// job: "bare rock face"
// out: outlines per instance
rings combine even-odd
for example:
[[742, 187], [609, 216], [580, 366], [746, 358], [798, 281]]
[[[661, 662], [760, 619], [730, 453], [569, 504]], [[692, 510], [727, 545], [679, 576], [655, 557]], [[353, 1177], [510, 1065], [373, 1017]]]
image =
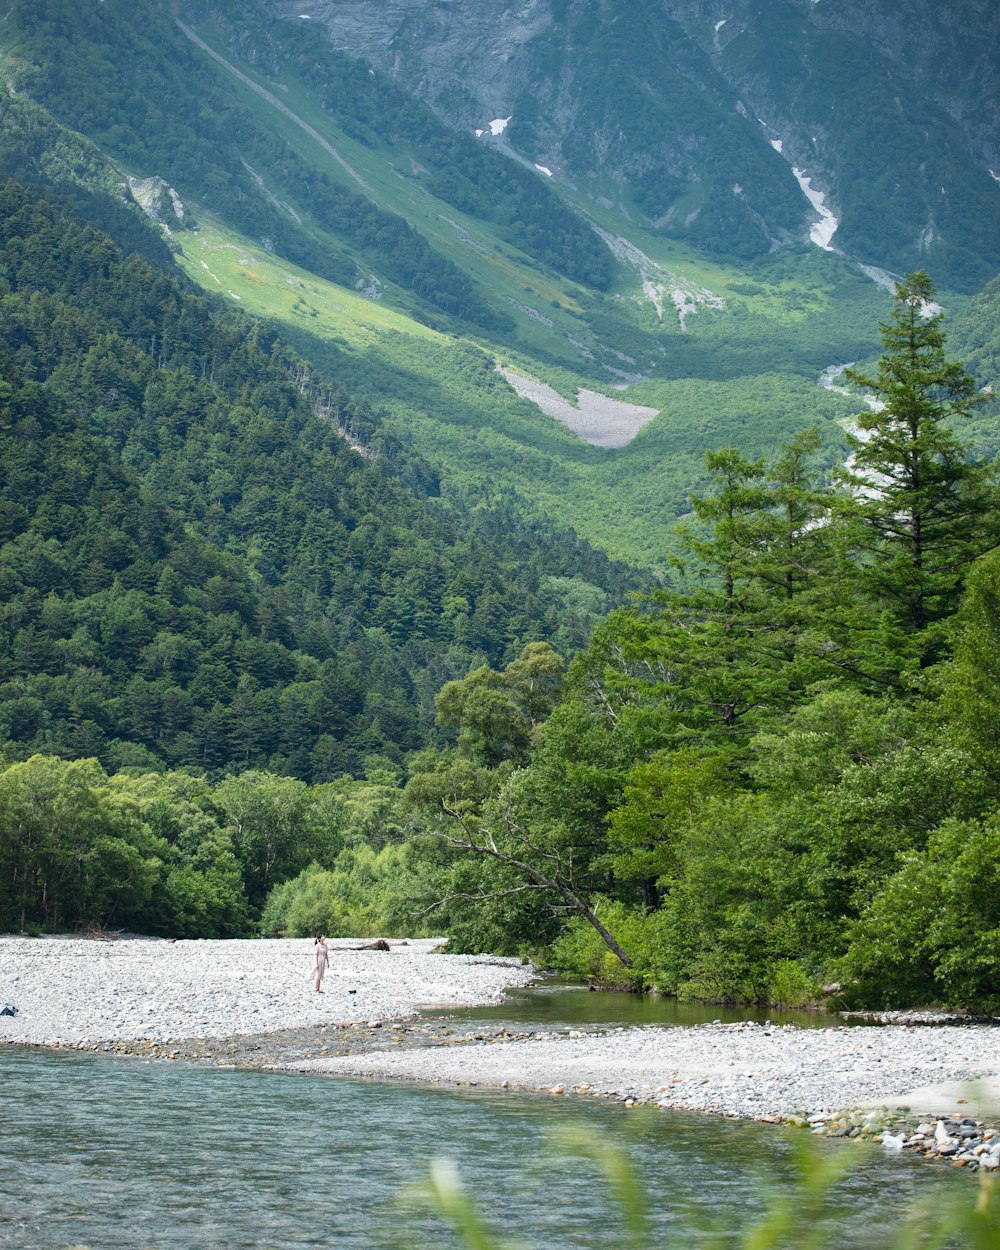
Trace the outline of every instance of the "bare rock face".
[[173, 230], [185, 228], [185, 207], [176, 191], [157, 175], [146, 179], [128, 178], [128, 187], [133, 198], [150, 218], [163, 227], [166, 234], [171, 237]]
[[508, 116], [531, 70], [531, 45], [556, 26], [550, 0], [527, 0], [513, 6], [501, 0], [478, 0], [474, 3], [427, 3], [423, 0], [387, 0], [383, 3], [361, 0], [275, 0], [274, 10], [280, 16], [324, 24], [335, 47], [366, 60], [429, 103], [447, 120], [465, 129], [486, 127], [491, 120]]

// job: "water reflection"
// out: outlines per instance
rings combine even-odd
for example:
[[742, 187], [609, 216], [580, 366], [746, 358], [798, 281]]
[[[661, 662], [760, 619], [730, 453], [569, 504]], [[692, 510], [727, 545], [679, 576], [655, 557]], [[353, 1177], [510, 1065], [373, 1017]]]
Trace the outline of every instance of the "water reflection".
[[[673, 998], [652, 994], [609, 992], [591, 992], [584, 988], [550, 982], [534, 987], [510, 990], [504, 1002], [486, 1007], [466, 1008], [443, 1014], [459, 1026], [473, 1026], [477, 1023], [513, 1025], [520, 1029], [550, 1029], [591, 1027], [606, 1028], [649, 1025], [690, 1026], [717, 1021], [732, 1023], [749, 1020], [761, 1023], [768, 1019], [775, 1024], [793, 1023], [804, 1028], [836, 1027], [847, 1023], [841, 1017], [829, 1012], [779, 1009], [775, 1007], [731, 1006], [679, 1002]], [[441, 1019], [442, 1012], [427, 1012], [424, 1016]]]

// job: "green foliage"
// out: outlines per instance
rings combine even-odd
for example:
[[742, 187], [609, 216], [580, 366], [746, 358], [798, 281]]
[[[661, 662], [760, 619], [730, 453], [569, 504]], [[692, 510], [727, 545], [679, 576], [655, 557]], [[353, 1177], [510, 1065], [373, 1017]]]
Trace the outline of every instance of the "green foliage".
[[870, 392], [876, 405], [856, 418], [860, 434], [850, 438], [853, 462], [841, 478], [854, 492], [846, 507], [850, 515], [849, 538], [862, 555], [861, 575], [869, 580], [868, 593], [874, 603], [887, 605], [906, 633], [923, 633], [925, 641], [919, 660], [925, 666], [932, 661], [935, 632], [928, 627], [955, 612], [966, 563], [990, 548], [995, 527], [996, 495], [985, 462], [967, 459], [967, 447], [951, 429], [983, 401], [972, 378], [959, 363], [945, 360], [941, 311], [930, 313], [935, 288], [922, 270], [897, 286], [891, 322], [882, 325], [883, 350], [875, 377], [849, 369], [846, 377]]
[[631, 967], [625, 967], [609, 948], [592, 926], [578, 918], [572, 918], [550, 947], [549, 958], [554, 968], [569, 976], [608, 988], [632, 990], [669, 983], [664, 969], [671, 965], [672, 937], [664, 910], [651, 913], [614, 899], [600, 899], [599, 913], [602, 920], [626, 950], [633, 962]]
[[0, 767], [0, 930], [49, 931], [115, 927], [174, 937], [244, 937], [259, 928], [264, 933], [298, 936], [323, 931], [349, 936], [426, 932], [413, 901], [421, 895], [424, 869], [403, 839], [398, 786], [387, 777], [309, 786], [295, 779], [251, 771], [214, 782], [183, 772], [107, 774], [95, 760], [67, 761], [41, 755]]
[[995, 815], [982, 822], [947, 819], [934, 831], [923, 850], [903, 856], [897, 870], [885, 880], [853, 927], [843, 965], [868, 1001], [882, 1001], [887, 1007], [910, 1002], [919, 994], [953, 1006], [995, 1011], [1000, 1004], [997, 988], [1000, 965], [1000, 817]]
[[[549, 580], [583, 573], [576, 536], [532, 531], [516, 517], [433, 502], [398, 482], [391, 441], [383, 461], [356, 456], [334, 427], [370, 433], [378, 421], [343, 394], [322, 383], [270, 333], [236, 315], [217, 316], [205, 301], [25, 190], [9, 183], [1, 193], [0, 272], [5, 343], [0, 365], [0, 452], [8, 468], [0, 497], [0, 639], [0, 734], [20, 750], [98, 756], [106, 765], [265, 769], [317, 781], [364, 769], [372, 755], [396, 760], [422, 745], [433, 726], [433, 691], [482, 662], [509, 660], [533, 637], [567, 629]], [[620, 576], [597, 555], [589, 574]]]
[[342, 850], [327, 869], [315, 863], [271, 891], [263, 911], [260, 924], [263, 935], [299, 937], [328, 932], [342, 937], [421, 936], [424, 931], [410, 917], [404, 929], [397, 932], [395, 925], [405, 904], [408, 885], [407, 848], [390, 844], [379, 851], [362, 844]]
[[[312, 24], [275, 22], [259, 9], [254, 17], [267, 31], [275, 76], [294, 70], [319, 93], [325, 109], [347, 134], [365, 144], [405, 147], [411, 158], [433, 194], [471, 216], [497, 223], [504, 237], [531, 256], [581, 282], [603, 290], [609, 286], [613, 271], [611, 256], [594, 231], [537, 176], [470, 137], [447, 128], [432, 111], [362, 61], [340, 52]], [[246, 30], [247, 9], [244, 5], [239, 27], [228, 32], [238, 48], [253, 42], [256, 34]]]
[[1000, 604], [1000, 553], [994, 551], [980, 560], [970, 571], [966, 596], [959, 617], [960, 630], [951, 662], [945, 666], [942, 679], [942, 710], [958, 742], [970, 752], [987, 772], [994, 784], [1000, 775]]
[[[779, 1180], [772, 1176], [760, 1185], [764, 1209], [735, 1227], [699, 1227], [699, 1243], [712, 1248], [724, 1246], [747, 1250], [818, 1250], [843, 1243], [843, 1211], [848, 1199], [853, 1160], [848, 1147], [828, 1152], [805, 1140], [792, 1152], [790, 1172]], [[643, 1181], [627, 1150], [596, 1138], [580, 1129], [554, 1134], [550, 1145], [562, 1166], [586, 1164], [595, 1167], [596, 1179], [606, 1187], [608, 1210], [601, 1215], [602, 1226], [610, 1228], [606, 1244], [628, 1250], [647, 1250], [665, 1244], [657, 1216], [672, 1222], [678, 1217]], [[1000, 1242], [1000, 1197], [995, 1177], [982, 1172], [976, 1194], [964, 1188], [945, 1200], [917, 1201], [879, 1232], [895, 1250], [939, 1250], [958, 1245], [974, 1250], [994, 1250]], [[457, 1167], [443, 1158], [433, 1164], [428, 1180], [405, 1194], [403, 1224], [415, 1231], [429, 1212], [443, 1224], [450, 1241], [466, 1250], [511, 1250], [516, 1243], [494, 1233], [460, 1180]], [[410, 1231], [406, 1245], [441, 1245], [441, 1233], [435, 1230], [435, 1242], [414, 1239], [419, 1235]]]
[[120, 927], [148, 933], [192, 937], [227, 937], [246, 933], [249, 916], [230, 828], [213, 813], [205, 784], [179, 775], [107, 776], [95, 760], [66, 761], [37, 755], [0, 771], [0, 929], [64, 931], [89, 927]]
[[535, 730], [556, 704], [561, 693], [564, 665], [561, 657], [546, 643], [534, 643], [525, 647], [520, 657], [499, 674], [484, 665], [460, 681], [449, 682], [437, 696], [438, 723], [443, 729], [457, 731], [460, 754], [484, 766], [495, 766], [506, 760], [524, 763]]
[[[155, 4], [113, 22], [114, 6], [89, 15], [50, 0], [41, 6], [19, 6], [10, 17], [12, 43], [24, 49], [7, 67], [24, 94], [36, 94], [137, 173], [161, 173], [177, 185], [202, 230], [182, 237], [188, 274], [269, 318], [280, 317], [299, 351], [380, 410], [396, 437], [419, 452], [446, 481], [450, 499], [515, 501], [515, 508], [553, 517], [619, 557], [661, 570], [673, 548], [668, 529], [702, 470], [704, 448], [732, 442], [753, 457], [818, 418], [824, 422], [824, 459], [832, 464], [843, 438], [832, 420], [848, 407], [843, 397], [815, 387], [816, 374], [832, 361], [867, 357], [877, 293], [847, 261], [804, 247], [757, 256], [751, 285], [764, 297], [739, 298], [725, 292], [735, 273], [709, 266], [703, 281], [728, 300], [725, 314], [702, 309], [681, 331], [669, 312], [660, 320], [633, 277], [622, 274], [609, 299], [539, 267], [536, 258], [602, 288], [611, 252], [547, 182], [466, 135], [456, 135], [368, 68], [330, 49], [314, 24], [275, 19], [244, 3], [237, 14], [187, 10], [183, 19], [265, 90], [282, 83], [280, 101], [333, 143], [357, 175], [353, 178], [315, 138], [198, 50]], [[487, 311], [458, 307], [482, 330], [525, 353], [534, 371], [562, 385], [556, 370], [572, 369], [573, 383], [607, 389], [608, 369], [647, 375], [635, 397], [665, 411], [631, 446], [610, 454], [588, 447], [501, 384], [487, 389], [443, 311], [463, 304], [458, 281]], [[711, 110], [716, 130], [736, 131], [710, 191], [768, 249], [756, 196], [780, 203], [782, 216], [799, 223], [805, 203], [784, 162], [734, 108], [736, 95], [723, 87]], [[371, 310], [376, 322], [388, 303], [449, 332], [432, 347], [422, 335], [410, 349], [387, 345], [360, 313], [365, 350], [344, 347], [343, 303], [328, 317], [292, 310], [287, 281], [309, 282], [307, 273], [262, 280], [263, 266], [279, 254], [352, 289], [377, 275], [385, 299]], [[672, 29], [664, 54], [684, 46], [687, 69], [670, 86], [661, 122], [697, 122], [705, 102], [692, 103], [689, 76], [708, 70], [680, 29]], [[637, 221], [601, 221], [626, 235], [671, 270], [678, 251]], [[648, 55], [647, 16], [623, 15], [610, 35], [632, 54]], [[216, 228], [201, 204], [241, 234], [226, 233], [224, 274], [202, 240]], [[589, 29], [585, 41], [595, 72], [606, 67], [606, 52]], [[123, 83], [114, 66], [142, 64], [141, 84]], [[710, 160], [723, 147], [715, 133], [696, 161]], [[701, 282], [704, 265], [687, 255], [683, 268]], [[450, 221], [463, 210], [437, 196], [465, 205], [457, 246]], [[667, 131], [656, 123], [631, 137], [630, 144]], [[734, 222], [723, 222], [716, 243], [737, 238]], [[595, 202], [562, 187], [591, 214]]]

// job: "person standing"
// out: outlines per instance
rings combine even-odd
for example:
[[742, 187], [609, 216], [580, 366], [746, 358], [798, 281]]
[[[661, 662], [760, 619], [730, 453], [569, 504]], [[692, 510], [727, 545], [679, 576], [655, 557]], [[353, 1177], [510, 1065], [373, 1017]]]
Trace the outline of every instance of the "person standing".
[[317, 992], [323, 992], [321, 988], [322, 982], [329, 965], [329, 953], [324, 935], [315, 938], [314, 947], [314, 958], [312, 978]]

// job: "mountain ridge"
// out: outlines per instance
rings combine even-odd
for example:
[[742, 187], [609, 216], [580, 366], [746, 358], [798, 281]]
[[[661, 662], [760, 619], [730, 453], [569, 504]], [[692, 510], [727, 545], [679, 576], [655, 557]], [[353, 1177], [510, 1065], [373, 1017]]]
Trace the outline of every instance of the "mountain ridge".
[[[886, 296], [865, 273], [891, 286], [889, 275], [808, 243], [810, 207], [788, 163], [756, 121], [739, 122], [794, 199], [799, 238], [749, 260], [726, 260], [673, 238], [618, 202], [624, 191], [608, 182], [579, 188], [500, 154], [510, 128], [478, 138], [448, 131], [429, 109], [358, 60], [336, 51], [313, 20], [275, 21], [268, 6], [247, 0], [222, 12], [202, 0], [170, 9], [152, 1], [83, 12], [66, 0], [17, 1], [0, 24], [8, 74], [18, 90], [46, 99], [66, 123], [86, 128], [125, 176], [162, 179], [181, 194], [195, 228], [184, 232], [173, 262], [219, 298], [266, 318], [303, 355], [379, 413], [379, 439], [389, 439], [466, 502], [518, 499], [532, 515], [549, 514], [617, 557], [664, 571], [673, 553], [672, 522], [703, 483], [706, 448], [731, 443], [756, 456], [811, 423], [821, 426], [825, 462], [840, 460], [851, 399], [815, 385], [830, 366], [871, 357]], [[572, 403], [582, 390], [658, 412], [626, 446], [596, 452], [507, 386], [496, 366], [551, 388]], [[592, 30], [579, 26], [588, 11], [567, 1], [559, 10], [593, 55], [602, 48], [601, 10], [593, 9]], [[609, 289], [571, 277], [567, 256], [586, 269], [595, 246], [611, 270]], [[692, 66], [705, 66], [707, 53], [685, 35]], [[628, 10], [620, 39], [636, 35]], [[211, 53], [181, 33], [177, 16]], [[964, 301], [945, 286], [949, 310]], [[536, 236], [539, 213], [553, 229]]]

